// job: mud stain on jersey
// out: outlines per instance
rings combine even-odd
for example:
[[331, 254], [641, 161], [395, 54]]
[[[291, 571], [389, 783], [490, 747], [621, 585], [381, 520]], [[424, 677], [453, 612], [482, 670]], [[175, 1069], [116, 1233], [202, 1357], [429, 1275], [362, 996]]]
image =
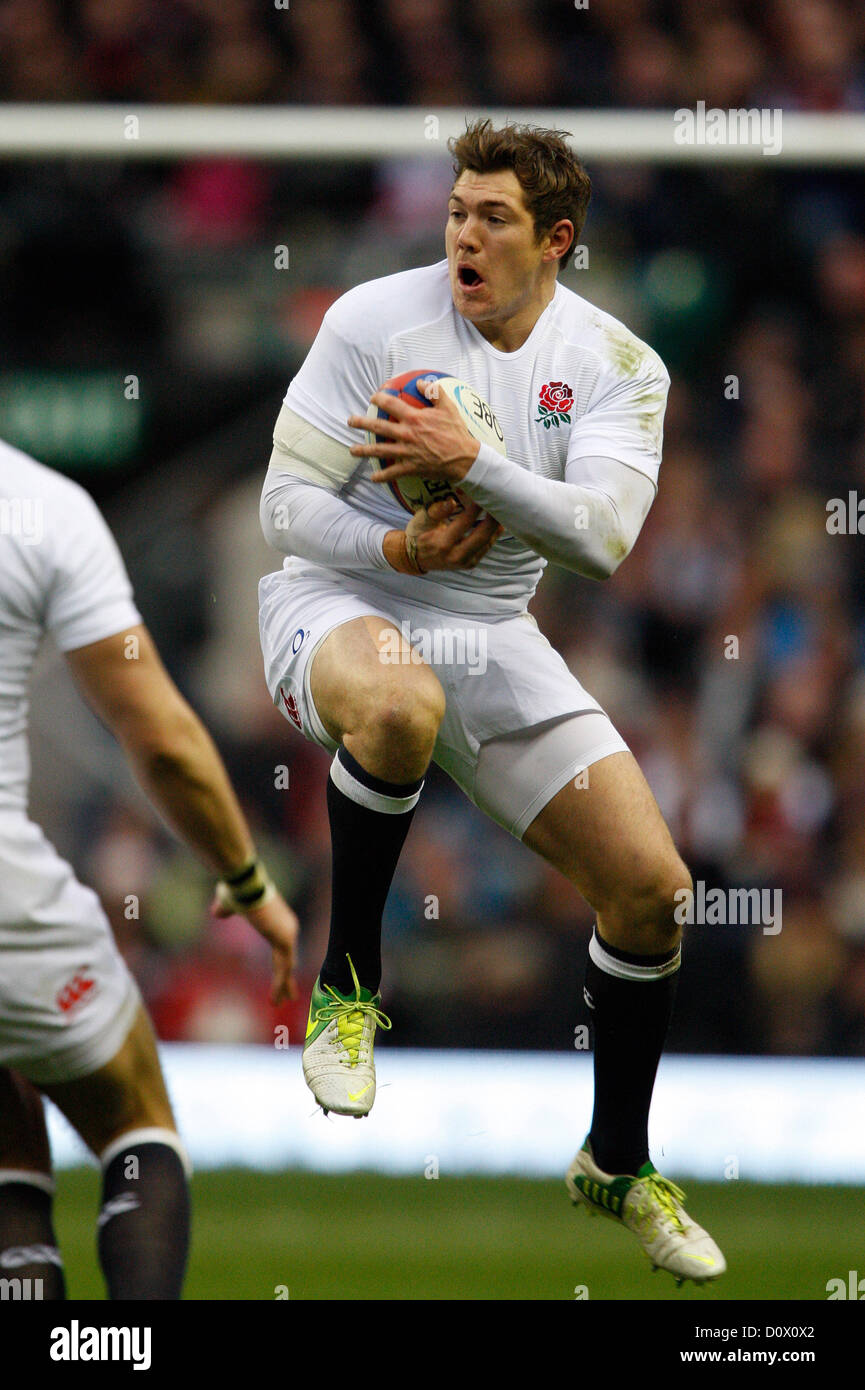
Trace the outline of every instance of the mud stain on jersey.
[[622, 376], [634, 376], [646, 360], [645, 346], [625, 330], [604, 324], [602, 331], [608, 345], [612, 361]]

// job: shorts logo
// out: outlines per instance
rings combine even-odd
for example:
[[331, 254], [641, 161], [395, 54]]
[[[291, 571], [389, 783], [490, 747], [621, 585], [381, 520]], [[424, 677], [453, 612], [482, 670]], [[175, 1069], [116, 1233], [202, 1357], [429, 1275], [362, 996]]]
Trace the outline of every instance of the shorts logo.
[[305, 639], [308, 634], [302, 628], [297, 630], [293, 637], [291, 645], [292, 654], [297, 654]]
[[540, 413], [534, 423], [543, 423], [546, 430], [553, 426], [558, 427], [561, 421], [571, 424], [571, 411], [573, 407], [573, 393], [569, 385], [563, 382], [553, 382], [543, 385], [539, 393], [538, 409]]
[[90, 993], [96, 986], [96, 982], [87, 972], [87, 968], [85, 967], [75, 973], [57, 994], [56, 999], [57, 1006], [64, 1014], [68, 1014], [76, 1008]]
[[298, 707], [294, 696], [290, 694], [287, 695], [284, 689], [280, 686], [280, 693], [289, 717], [299, 730], [302, 730], [302, 723]]

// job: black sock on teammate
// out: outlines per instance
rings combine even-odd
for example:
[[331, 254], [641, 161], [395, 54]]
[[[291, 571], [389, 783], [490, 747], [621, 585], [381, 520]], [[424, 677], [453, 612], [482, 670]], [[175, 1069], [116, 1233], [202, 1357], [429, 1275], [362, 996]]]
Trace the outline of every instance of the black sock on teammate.
[[328, 949], [320, 975], [322, 985], [330, 985], [344, 995], [353, 995], [354, 987], [347, 959], [349, 955], [361, 985], [376, 994], [381, 979], [381, 925], [385, 903], [423, 784], [423, 778], [403, 785], [387, 782], [369, 773], [344, 747], [338, 748], [327, 783], [327, 801], [332, 843], [332, 906]]
[[[66, 1293], [62, 1259], [58, 1248], [52, 1219], [53, 1183], [48, 1175], [14, 1170], [0, 1170], [0, 1281], [21, 1280], [18, 1291], [21, 1298], [36, 1301], [65, 1300]], [[6, 1283], [4, 1289], [17, 1286]]]
[[98, 1220], [98, 1248], [100, 1261], [110, 1300], [180, 1300], [188, 1254], [190, 1215], [187, 1158], [178, 1138], [168, 1131], [146, 1129], [127, 1133], [102, 1154], [103, 1172], [102, 1205]]
[[596, 929], [590, 944], [585, 979], [585, 998], [592, 1012], [594, 1051], [594, 1108], [589, 1138], [596, 1164], [607, 1173], [635, 1175], [648, 1158], [648, 1118], [655, 1078], [673, 1008], [682, 948], [678, 947], [661, 955], [645, 956], [624, 952], [603, 941]]

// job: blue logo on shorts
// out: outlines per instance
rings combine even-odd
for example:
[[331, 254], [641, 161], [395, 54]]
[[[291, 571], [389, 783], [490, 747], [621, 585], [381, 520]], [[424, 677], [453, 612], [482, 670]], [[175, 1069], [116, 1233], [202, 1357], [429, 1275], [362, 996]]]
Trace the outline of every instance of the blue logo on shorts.
[[302, 628], [297, 630], [292, 639], [291, 648], [293, 654], [297, 654], [305, 639], [308, 634]]

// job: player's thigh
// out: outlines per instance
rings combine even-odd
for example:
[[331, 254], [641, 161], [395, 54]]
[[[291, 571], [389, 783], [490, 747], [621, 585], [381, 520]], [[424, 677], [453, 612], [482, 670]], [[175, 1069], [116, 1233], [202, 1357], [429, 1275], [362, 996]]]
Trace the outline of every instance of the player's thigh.
[[90, 1074], [71, 1081], [41, 1083], [41, 1089], [58, 1107], [95, 1154], [99, 1155], [110, 1143], [128, 1131], [143, 1128], [157, 1128], [177, 1131], [167, 1092], [151, 1024], [146, 1011], [140, 1007], [125, 1041], [111, 1060]]
[[561, 871], [579, 890], [616, 936], [629, 926], [672, 916], [675, 892], [690, 885], [690, 877], [648, 784], [631, 752], [618, 751], [593, 764], [584, 775], [566, 783], [531, 822], [522, 841]]
[[0, 1169], [26, 1170], [51, 1175], [50, 1149], [42, 1099], [34, 1085], [14, 1070], [3, 1067], [0, 1071]]
[[331, 631], [318, 648], [312, 661], [309, 679], [310, 690], [317, 714], [331, 738], [338, 742], [378, 721], [406, 721], [439, 723], [444, 712], [445, 698], [441, 685], [432, 669], [422, 661], [394, 623], [378, 615], [369, 615], [347, 621]]

